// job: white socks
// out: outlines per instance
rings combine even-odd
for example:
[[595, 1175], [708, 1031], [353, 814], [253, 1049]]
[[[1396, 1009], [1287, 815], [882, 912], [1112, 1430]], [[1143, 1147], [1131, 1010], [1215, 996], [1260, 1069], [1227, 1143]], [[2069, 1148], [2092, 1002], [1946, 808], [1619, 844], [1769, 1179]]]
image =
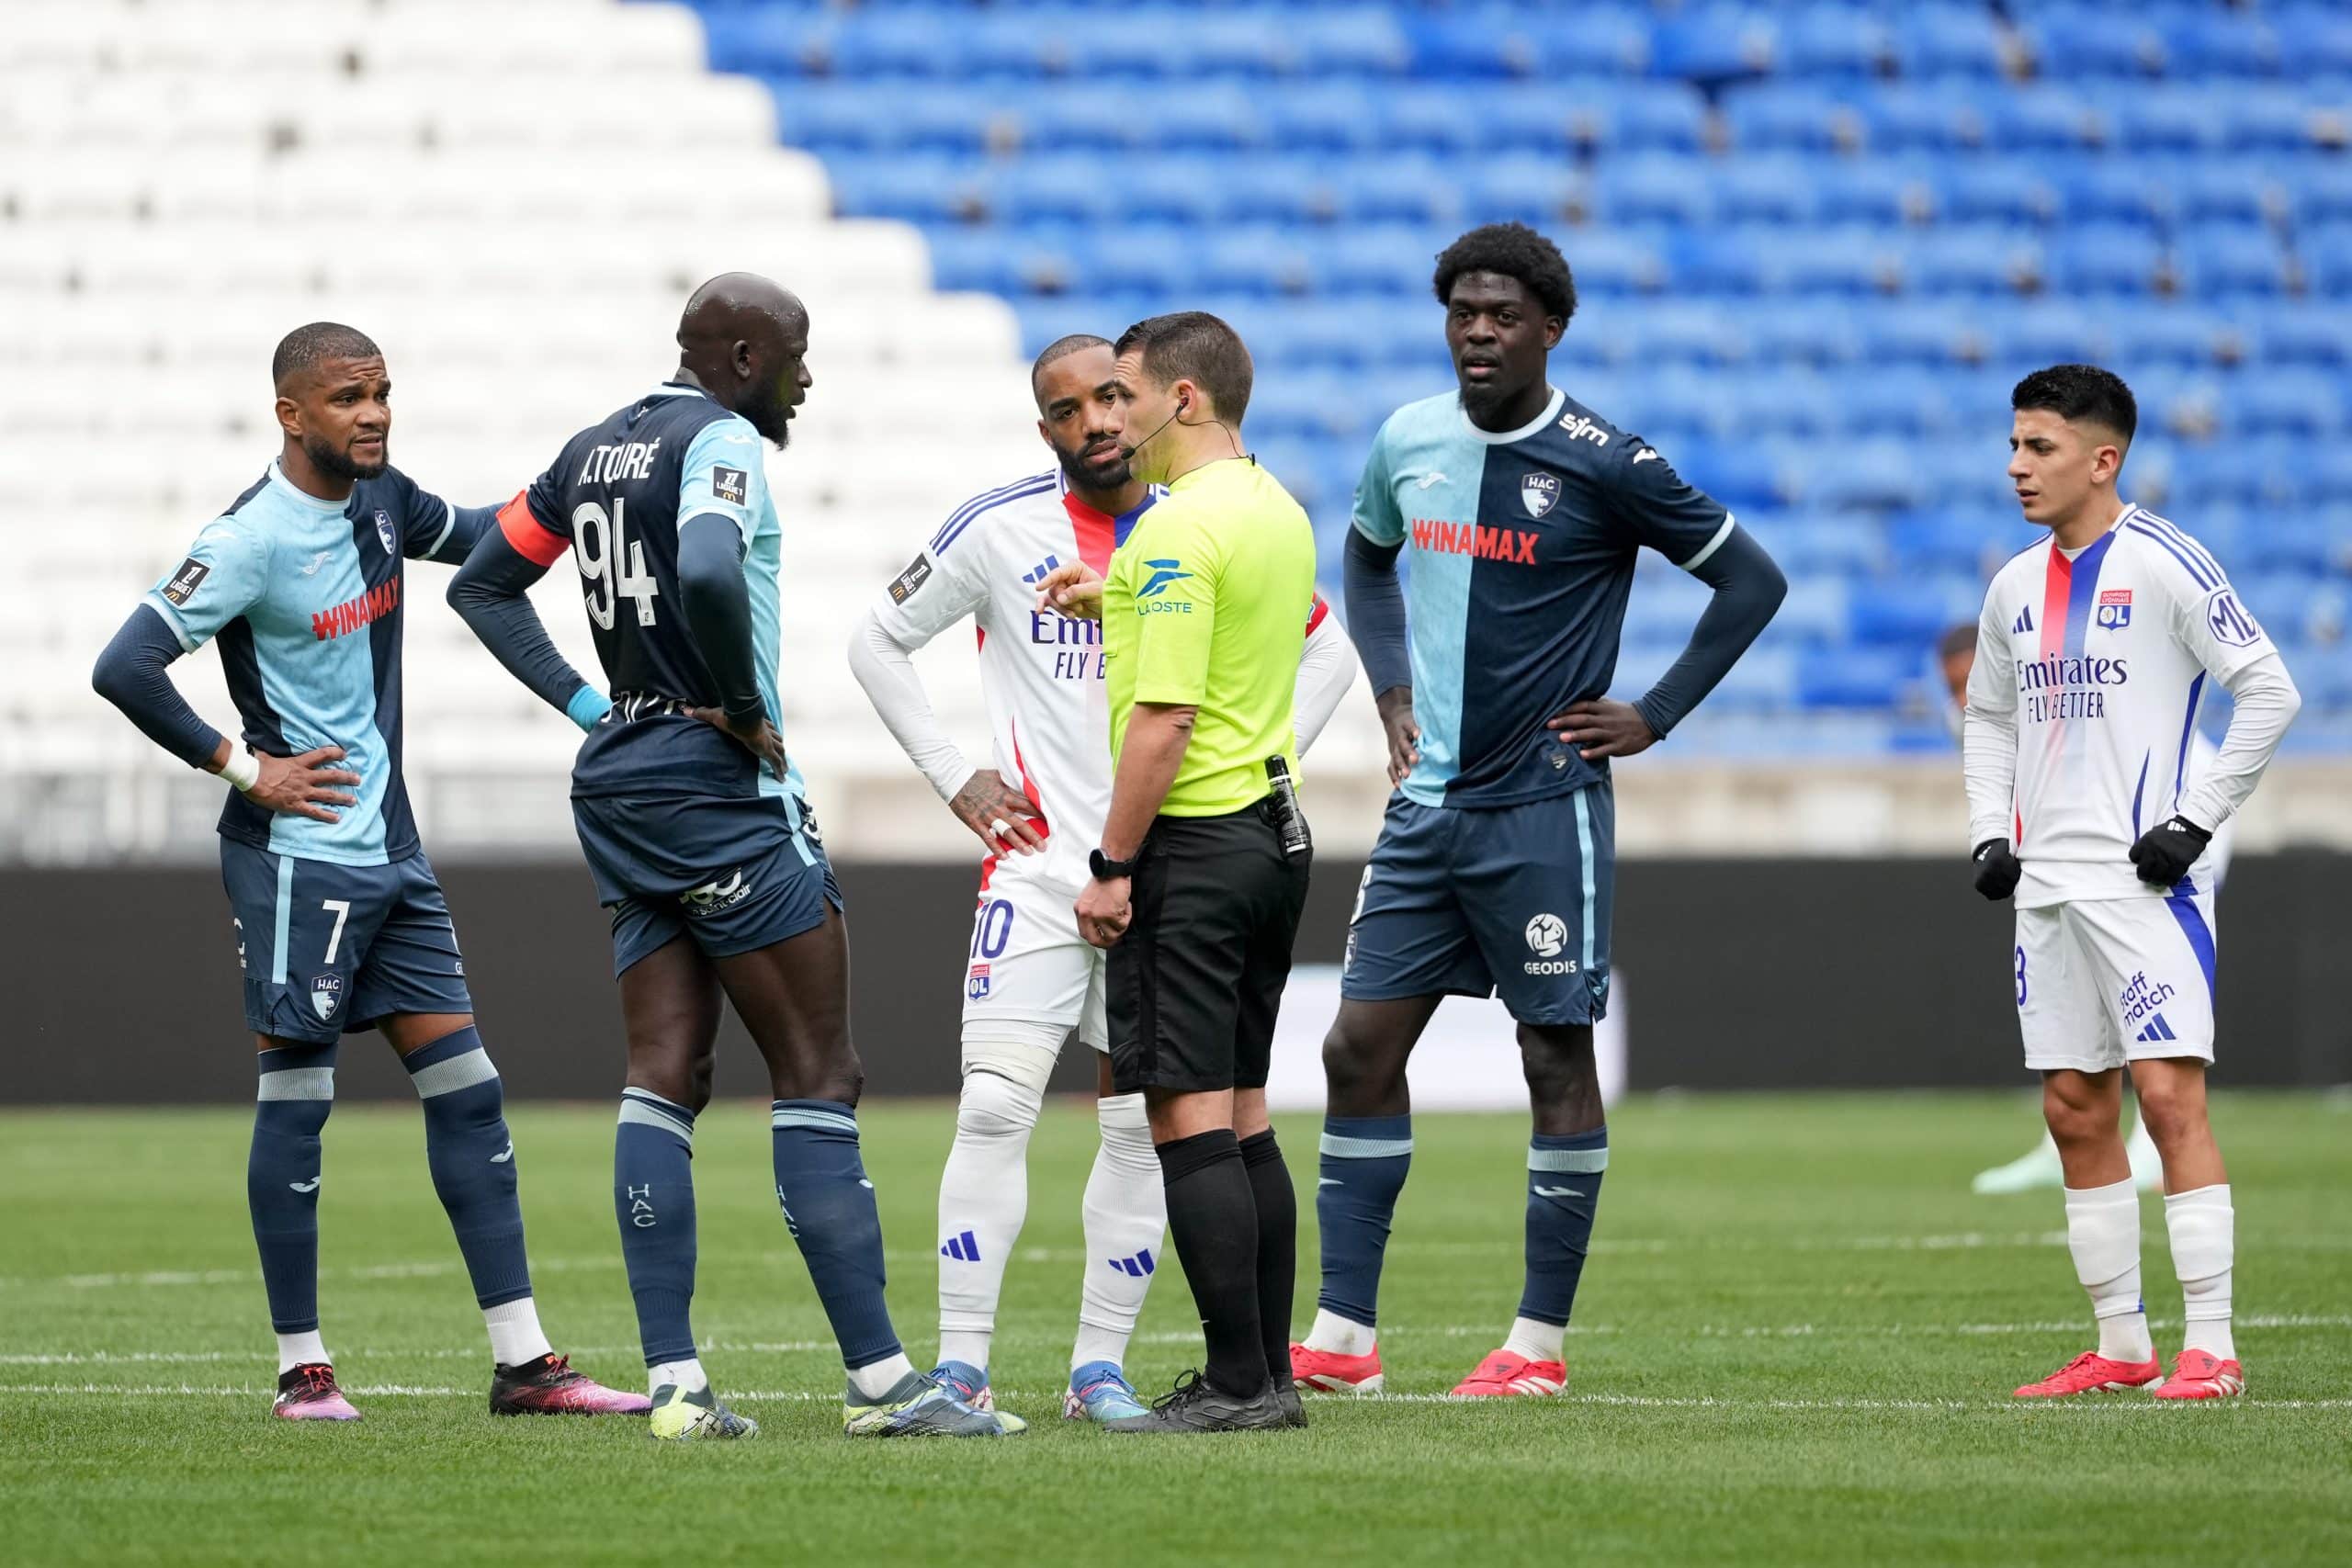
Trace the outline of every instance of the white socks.
[[1373, 1326], [1360, 1324], [1318, 1306], [1312, 1327], [1303, 1343], [1310, 1348], [1336, 1354], [1357, 1356], [1372, 1354], [1376, 1343], [1376, 1331]]
[[860, 1396], [870, 1400], [881, 1398], [914, 1371], [911, 1361], [901, 1352], [882, 1361], [847, 1371], [848, 1383]]
[[2104, 1187], [2064, 1191], [2068, 1243], [2079, 1280], [2089, 1294], [2100, 1333], [2098, 1354], [2110, 1359], [2141, 1364], [2154, 1358], [2141, 1287], [2140, 1213], [2134, 1183], [2128, 1179]]
[[1043, 1104], [1041, 1091], [994, 1071], [971, 1070], [964, 1077], [954, 1142], [942, 1177], [938, 1208], [940, 1358], [986, 1369], [1006, 1262], [1024, 1223], [1027, 1201], [1026, 1146]]
[[1558, 1362], [1563, 1360], [1565, 1326], [1521, 1316], [1515, 1318], [1502, 1348], [1532, 1360]]
[[550, 1354], [551, 1347], [541, 1328], [533, 1298], [527, 1297], [482, 1309], [495, 1363], [506, 1366], [517, 1366]]
[[708, 1388], [708, 1380], [698, 1358], [689, 1358], [684, 1360], [657, 1364], [648, 1368], [649, 1394], [657, 1393], [664, 1385], [674, 1385], [686, 1393]]
[[281, 1376], [300, 1364], [331, 1364], [331, 1358], [325, 1348], [320, 1332], [316, 1329], [301, 1333], [276, 1335], [278, 1355], [278, 1371]]
[[1166, 1218], [1164, 1178], [1153, 1145], [1142, 1093], [1097, 1100], [1101, 1143], [1083, 1198], [1085, 1257], [1078, 1331], [1071, 1357], [1071, 1369], [1106, 1360], [1124, 1367], [1127, 1347], [1161, 1254]]
[[2233, 1255], [2233, 1213], [2230, 1186], [2222, 1183], [2165, 1196], [2165, 1217], [2174, 1263], [2184, 1294], [2185, 1348], [2205, 1350], [2223, 1360], [2235, 1359], [2231, 1322]]

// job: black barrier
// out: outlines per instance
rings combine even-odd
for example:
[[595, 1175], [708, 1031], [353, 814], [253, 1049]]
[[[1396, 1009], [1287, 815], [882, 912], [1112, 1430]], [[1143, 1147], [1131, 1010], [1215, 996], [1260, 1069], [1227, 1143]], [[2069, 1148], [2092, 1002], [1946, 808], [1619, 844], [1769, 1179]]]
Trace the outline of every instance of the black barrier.
[[[1628, 1060], [1634, 1088], [1758, 1089], [2023, 1085], [2013, 1015], [2008, 910], [1985, 905], [1969, 889], [1965, 865], [1944, 861], [1676, 861], [1635, 862], [1620, 868], [1613, 946], [1621, 965], [1640, 976]], [[7, 927], [0, 955], [7, 1019], [0, 1103], [238, 1101], [252, 1092], [234, 937], [217, 874], [193, 869], [90, 868], [0, 872]], [[577, 864], [443, 866], [487, 1043], [516, 1097], [605, 1099], [617, 1093], [623, 1055], [605, 919]], [[2352, 1082], [2352, 1014], [2338, 1005], [2333, 984], [2348, 932], [2341, 897], [2352, 855], [2309, 853], [2240, 858], [2221, 904], [2220, 1082], [2281, 1085]], [[974, 902], [970, 866], [871, 865], [842, 868], [852, 912], [854, 1023], [873, 1095], [951, 1094], [957, 1084], [956, 1031]], [[1329, 859], [1317, 866], [1297, 957], [1337, 964], [1363, 863]], [[374, 1034], [346, 1040], [337, 1086], [345, 1098], [406, 1097], [406, 1079]], [[719, 1047], [718, 1093], [758, 1096], [765, 1088], [757, 1056], [730, 1017]], [[1056, 1087], [1091, 1092], [1090, 1055], [1069, 1051]]]

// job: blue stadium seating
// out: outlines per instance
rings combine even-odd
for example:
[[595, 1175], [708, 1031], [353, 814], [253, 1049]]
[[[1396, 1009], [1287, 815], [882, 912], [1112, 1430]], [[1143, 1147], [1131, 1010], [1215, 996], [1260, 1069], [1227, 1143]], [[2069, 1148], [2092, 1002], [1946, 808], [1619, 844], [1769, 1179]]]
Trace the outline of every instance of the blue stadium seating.
[[[1668, 447], [1679, 468], [1737, 510], [1792, 570], [1792, 595], [1765, 643], [1677, 741], [1727, 755], [1885, 752], [1944, 744], [1920, 648], [1973, 608], [1984, 575], [2029, 541], [2003, 478], [2008, 386], [2025, 368], [2068, 358], [2111, 363], [2140, 389], [2144, 416], [2126, 489], [2204, 536], [2289, 649], [2310, 702], [2298, 747], [2352, 748], [2352, 8], [2310, 0], [2242, 6], [2199, 0], [2050, 0], [2039, 6], [1806, 0], [1768, 5], [1354, 0], [1152, 0], [1119, 9], [979, 0], [701, 0], [712, 67], [766, 80], [784, 137], [827, 160], [842, 213], [906, 219], [929, 234], [939, 284], [1005, 295], [1033, 343], [1185, 303], [1226, 312], [1252, 342], [1260, 376], [1250, 423], [1264, 457], [1310, 507], [1327, 547], [1339, 541], [1364, 443], [1395, 405], [1451, 386], [1429, 278], [1433, 254], [1469, 223], [1519, 219], [1557, 238], [1575, 267], [1582, 307], [1554, 363], [1571, 392]], [[1645, 572], [1627, 624], [1627, 676], [1670, 660], [1696, 610], [1695, 588]]]

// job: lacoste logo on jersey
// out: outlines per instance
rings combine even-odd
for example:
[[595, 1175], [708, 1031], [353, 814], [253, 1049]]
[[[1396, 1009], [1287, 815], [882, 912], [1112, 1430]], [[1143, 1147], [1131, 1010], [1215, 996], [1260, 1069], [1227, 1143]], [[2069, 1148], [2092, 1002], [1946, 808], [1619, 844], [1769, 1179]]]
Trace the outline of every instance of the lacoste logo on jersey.
[[1557, 475], [1542, 472], [1532, 472], [1523, 476], [1521, 490], [1522, 502], [1531, 516], [1541, 518], [1557, 503], [1561, 491], [1561, 484]]
[[1193, 574], [1181, 570], [1181, 560], [1177, 558], [1148, 559], [1145, 564], [1152, 570], [1152, 574], [1136, 594], [1138, 599], [1154, 597], [1161, 593], [1172, 583], [1188, 579]]
[[1536, 1186], [1532, 1189], [1533, 1195], [1548, 1199], [1580, 1198], [1586, 1195], [1582, 1190], [1565, 1187], [1551, 1187]]
[[1040, 584], [1046, 576], [1058, 568], [1060, 564], [1057, 556], [1049, 553], [1039, 564], [1022, 575], [1021, 581], [1033, 587]]
[[373, 513], [373, 522], [378, 537], [388, 556], [399, 555], [397, 535], [388, 513], [384, 510], [379, 509]]
[[2233, 591], [2224, 585], [2209, 599], [2205, 610], [2208, 626], [2217, 640], [2233, 647], [2249, 647], [2263, 637], [2261, 628], [2236, 601]]
[[186, 558], [162, 590], [162, 596], [173, 605], [184, 607], [209, 574], [209, 565], [193, 557]]
[[1571, 438], [1588, 440], [1597, 446], [1606, 447], [1610, 439], [1608, 433], [1588, 416], [1579, 414], [1571, 416], [1563, 415], [1557, 425]]
[[1440, 483], [1447, 481], [1448, 477], [1441, 471], [1432, 471], [1417, 481], [1416, 489], [1425, 491]]
[[504, 1164], [511, 1161], [514, 1152], [514, 1146], [510, 1139], [503, 1149], [498, 1154], [490, 1156], [492, 1163]]
[[2132, 591], [2129, 589], [2099, 591], [2096, 610], [2096, 624], [2103, 629], [2117, 630], [2129, 626], [2132, 618]]
[[1659, 460], [1659, 456], [1653, 448], [1644, 447], [1638, 451], [1631, 460], [1633, 466], [1647, 461]]
[[300, 575], [306, 577], [314, 577], [334, 552], [330, 550], [322, 550], [313, 555], [306, 565], [300, 569]]
[[343, 997], [344, 979], [339, 974], [326, 973], [315, 976], [311, 982], [311, 999], [317, 1016], [322, 1021], [332, 1017]]
[[893, 604], [903, 604], [922, 587], [933, 571], [928, 554], [919, 553], [908, 568], [889, 583], [888, 592]]
[[2030, 607], [2027, 606], [2021, 609], [2012, 626], [2013, 635], [2030, 633], [2035, 629]]
[[306, 1194], [316, 1192], [319, 1189], [322, 1179], [315, 1177], [307, 1182], [288, 1182], [288, 1189], [294, 1191]]
[[714, 466], [712, 478], [713, 491], [718, 499], [732, 504], [744, 504], [748, 495], [748, 475], [745, 469], [723, 466]]
[[1107, 1260], [1112, 1268], [1132, 1278], [1147, 1278], [1155, 1271], [1156, 1262], [1149, 1248], [1145, 1248], [1131, 1256], [1123, 1258], [1115, 1258]]

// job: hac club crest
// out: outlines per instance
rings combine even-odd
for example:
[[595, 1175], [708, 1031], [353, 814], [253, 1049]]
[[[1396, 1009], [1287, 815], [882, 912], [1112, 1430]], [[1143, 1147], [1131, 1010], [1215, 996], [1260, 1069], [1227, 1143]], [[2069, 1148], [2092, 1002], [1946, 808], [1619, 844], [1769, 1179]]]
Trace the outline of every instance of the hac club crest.
[[344, 982], [341, 975], [330, 972], [316, 976], [311, 982], [311, 998], [315, 1011], [322, 1021], [330, 1019], [334, 1015], [343, 997]]
[[379, 539], [388, 556], [398, 555], [398, 543], [395, 529], [387, 511], [379, 509], [374, 512], [373, 522]]
[[1531, 472], [1523, 476], [1521, 490], [1521, 498], [1530, 516], [1540, 518], [1548, 513], [1557, 502], [1561, 491], [1561, 482], [1556, 475], [1546, 472]]

